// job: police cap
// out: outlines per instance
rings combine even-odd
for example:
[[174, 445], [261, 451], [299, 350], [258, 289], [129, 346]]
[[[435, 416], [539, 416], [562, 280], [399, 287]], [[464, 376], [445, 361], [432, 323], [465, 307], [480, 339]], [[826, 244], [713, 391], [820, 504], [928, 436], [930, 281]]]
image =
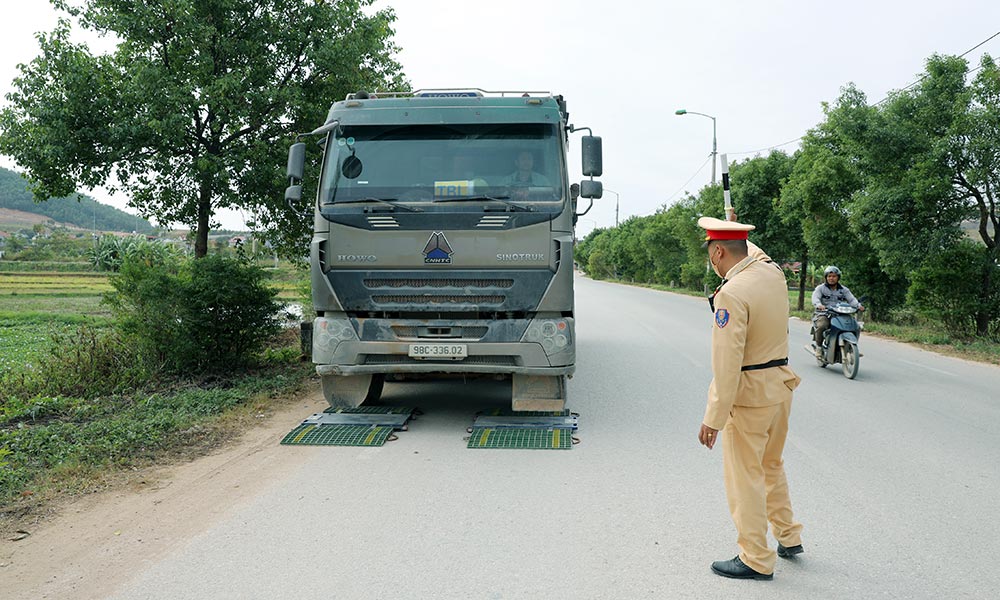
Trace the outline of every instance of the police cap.
[[712, 217], [702, 217], [697, 221], [698, 226], [706, 230], [705, 242], [702, 247], [707, 247], [709, 242], [719, 240], [747, 240], [749, 231], [756, 229], [754, 225], [740, 223], [733, 221], [726, 221]]

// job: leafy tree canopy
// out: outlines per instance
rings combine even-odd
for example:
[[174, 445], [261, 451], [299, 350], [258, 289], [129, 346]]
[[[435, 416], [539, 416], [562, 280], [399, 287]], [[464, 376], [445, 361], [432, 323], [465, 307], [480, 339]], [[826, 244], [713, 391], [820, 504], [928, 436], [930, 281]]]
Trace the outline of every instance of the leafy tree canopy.
[[[241, 208], [257, 215], [289, 252], [300, 254], [310, 221], [291, 212], [283, 204], [285, 152], [295, 133], [313, 130], [324, 118], [330, 103], [357, 89], [401, 88], [405, 85], [392, 40], [395, 16], [392, 9], [368, 10], [374, 0], [307, 1], [299, 0], [150, 0], [139, 3], [120, 0], [88, 0], [75, 6], [66, 0], [50, 0], [67, 15], [53, 31], [38, 36], [41, 54], [22, 69], [0, 117], [0, 150], [24, 166], [36, 199], [66, 196], [78, 188], [104, 185], [127, 192], [140, 215], [166, 223], [182, 223], [196, 231], [195, 255], [205, 256], [209, 229], [218, 226], [212, 217], [219, 208]], [[87, 46], [70, 40], [71, 19], [82, 27], [120, 40], [113, 53], [94, 56]]]

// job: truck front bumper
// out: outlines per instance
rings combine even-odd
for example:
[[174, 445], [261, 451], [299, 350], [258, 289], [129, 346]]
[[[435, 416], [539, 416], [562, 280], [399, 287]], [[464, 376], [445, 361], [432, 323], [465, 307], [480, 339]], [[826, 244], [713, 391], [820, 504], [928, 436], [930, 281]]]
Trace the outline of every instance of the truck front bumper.
[[408, 356], [409, 344], [404, 342], [378, 342], [344, 341], [338, 345], [331, 361], [324, 364], [317, 364], [316, 370], [319, 375], [345, 375], [408, 373], [459, 373], [482, 374], [513, 374], [543, 376], [571, 375], [575, 372], [574, 349], [559, 354], [560, 363], [569, 359], [569, 364], [553, 365], [539, 343], [468, 343], [468, 357], [459, 360], [437, 359], [419, 359]]

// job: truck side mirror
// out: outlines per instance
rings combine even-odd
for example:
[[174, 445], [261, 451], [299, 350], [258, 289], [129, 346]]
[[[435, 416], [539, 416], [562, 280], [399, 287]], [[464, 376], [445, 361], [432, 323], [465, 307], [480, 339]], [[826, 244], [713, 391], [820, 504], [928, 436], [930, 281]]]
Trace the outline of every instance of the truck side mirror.
[[296, 203], [300, 201], [302, 197], [302, 185], [292, 185], [287, 187], [285, 193], [285, 200], [289, 202], [294, 202]]
[[603, 194], [603, 186], [602, 182], [593, 180], [582, 180], [580, 187], [580, 196], [585, 198], [594, 199], [600, 199]]
[[306, 144], [301, 142], [290, 145], [286, 172], [289, 178], [301, 181], [304, 175], [304, 169]]
[[[602, 176], [602, 139], [598, 136], [584, 136], [582, 139], [582, 174], [589, 177]], [[583, 197], [590, 197], [585, 195]]]

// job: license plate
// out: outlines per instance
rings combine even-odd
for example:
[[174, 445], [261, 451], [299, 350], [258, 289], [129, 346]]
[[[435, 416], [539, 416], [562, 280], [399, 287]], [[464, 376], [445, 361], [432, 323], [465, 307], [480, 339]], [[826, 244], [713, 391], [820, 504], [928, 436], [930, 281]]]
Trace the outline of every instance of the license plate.
[[438, 358], [459, 359], [467, 357], [467, 344], [409, 344], [408, 356], [415, 358]]

